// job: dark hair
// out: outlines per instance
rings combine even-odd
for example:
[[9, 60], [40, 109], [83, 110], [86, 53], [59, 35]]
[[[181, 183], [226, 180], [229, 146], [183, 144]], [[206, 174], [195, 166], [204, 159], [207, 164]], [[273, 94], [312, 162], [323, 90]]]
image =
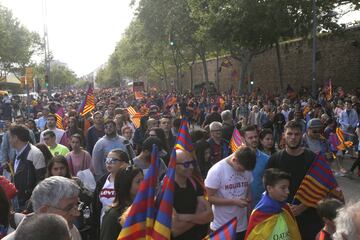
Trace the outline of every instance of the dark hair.
[[297, 129], [301, 132], [302, 131], [302, 127], [300, 123], [294, 120], [290, 120], [292, 121], [287, 122], [284, 127], [285, 131], [287, 129]]
[[39, 143], [35, 145], [42, 153], [44, 157], [45, 161], [46, 166], [47, 165], [53, 157], [53, 156], [49, 149], [46, 145], [42, 143]]
[[200, 169], [201, 175], [205, 178], [209, 168], [210, 167], [206, 166], [205, 157], [205, 152], [207, 149], [211, 149], [211, 147], [209, 143], [206, 140], [202, 139], [196, 142], [195, 142], [194, 146], [196, 157], [197, 162]]
[[[268, 128], [265, 128], [261, 130], [259, 134], [259, 148], [260, 150], [264, 150], [264, 149], [260, 141], [264, 139], [267, 136], [265, 135], [271, 134], [273, 137], [273, 133], [272, 130]], [[271, 149], [271, 153], [275, 153], [276, 151], [275, 147], [275, 143], [274, 143]]]
[[65, 157], [61, 155], [60, 155], [53, 157], [47, 165], [46, 179], [47, 178], [53, 176], [51, 172], [52, 169], [55, 163], [59, 163], [63, 165], [64, 165], [65, 169], [66, 169], [66, 173], [64, 177], [71, 179], [71, 176], [69, 166], [67, 161]]
[[241, 127], [240, 134], [243, 136], [245, 136], [245, 133], [248, 132], [257, 131], [257, 127], [254, 125], [250, 125], [246, 126], [242, 128]]
[[162, 149], [163, 149], [167, 152], [169, 152], [168, 143], [167, 145], [165, 132], [162, 128], [158, 127], [153, 127], [155, 128], [150, 129], [150, 131], [155, 131], [156, 137], [161, 141]]
[[162, 145], [161, 140], [157, 137], [149, 137], [145, 139], [142, 145], [142, 151], [146, 150], [151, 152], [152, 150], [152, 148], [153, 144], [157, 145], [159, 151], [162, 150]]
[[208, 135], [206, 131], [202, 129], [195, 129], [197, 130], [192, 130], [190, 133], [190, 134], [192, 141], [192, 142], [196, 142], [200, 140], [205, 140], [207, 139], [207, 135]]
[[317, 212], [320, 217], [323, 218], [323, 217], [328, 219], [331, 220], [335, 219], [337, 214], [337, 210], [342, 207], [343, 207], [343, 203], [338, 200], [333, 198], [328, 198], [330, 199], [324, 199], [318, 202], [317, 208]]
[[9, 128], [10, 135], [16, 136], [19, 140], [23, 142], [27, 142], [31, 140], [30, 137], [29, 129], [26, 126], [22, 125], [14, 125]]
[[46, 130], [43, 132], [43, 136], [47, 136], [46, 135], [50, 137], [56, 137], [55, 133], [51, 130]]
[[121, 161], [128, 163], [130, 163], [130, 161], [129, 157], [127, 153], [120, 149], [113, 149], [108, 153], [113, 153], [117, 154]]
[[134, 166], [130, 166], [124, 169], [121, 169], [116, 173], [114, 183], [115, 197], [113, 203], [114, 201], [113, 207], [116, 208], [122, 208], [131, 204], [132, 200], [130, 194], [131, 187], [133, 179], [140, 173], [143, 173], [142, 169], [133, 167]]
[[256, 153], [251, 148], [244, 146], [239, 148], [238, 148], [235, 153], [235, 155], [234, 155], [237, 160], [238, 163], [242, 165], [245, 169], [246, 170], [251, 171], [255, 168], [256, 162]]
[[265, 171], [263, 177], [263, 183], [266, 189], [267, 186], [275, 186], [279, 181], [284, 180], [288, 180], [290, 183], [291, 179], [291, 175], [288, 173], [279, 169], [275, 168], [270, 168], [266, 170]]
[[140, 126], [139, 128], [143, 130], [146, 130], [147, 128], [147, 120], [150, 118], [147, 116], [142, 116], [140, 119]]
[[9, 226], [10, 207], [10, 203], [4, 190], [2, 186], [0, 184], [0, 225], [4, 225], [5, 227]]
[[178, 131], [180, 127], [181, 123], [182, 120], [179, 118], [175, 118], [177, 119], [174, 119], [173, 123], [173, 127]]
[[49, 119], [47, 118], [51, 118], [51, 117], [55, 119], [56, 122], [57, 120], [57, 118], [55, 114], [48, 114], [46, 118]]
[[83, 144], [83, 140], [81, 135], [77, 133], [74, 134], [70, 136], [72, 137], [69, 139], [76, 138], [80, 141], [80, 146], [84, 145]]

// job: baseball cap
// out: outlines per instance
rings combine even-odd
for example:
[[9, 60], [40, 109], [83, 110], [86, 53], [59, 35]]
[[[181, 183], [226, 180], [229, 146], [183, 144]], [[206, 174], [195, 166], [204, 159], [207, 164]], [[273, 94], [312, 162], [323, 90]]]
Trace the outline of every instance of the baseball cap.
[[320, 119], [318, 118], [314, 118], [310, 120], [307, 125], [307, 128], [322, 128], [323, 126]]

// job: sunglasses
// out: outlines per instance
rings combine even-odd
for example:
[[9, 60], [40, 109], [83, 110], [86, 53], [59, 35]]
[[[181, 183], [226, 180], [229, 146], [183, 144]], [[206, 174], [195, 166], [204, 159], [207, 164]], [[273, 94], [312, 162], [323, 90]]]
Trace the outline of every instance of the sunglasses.
[[192, 160], [194, 161], [188, 161], [181, 163], [176, 163], [177, 165], [181, 165], [185, 168], [189, 168], [191, 164], [194, 168], [195, 166], [196, 168], [197, 164], [196, 160]]
[[107, 157], [105, 161], [106, 164], [116, 164], [118, 162], [122, 162], [122, 160], [114, 158]]

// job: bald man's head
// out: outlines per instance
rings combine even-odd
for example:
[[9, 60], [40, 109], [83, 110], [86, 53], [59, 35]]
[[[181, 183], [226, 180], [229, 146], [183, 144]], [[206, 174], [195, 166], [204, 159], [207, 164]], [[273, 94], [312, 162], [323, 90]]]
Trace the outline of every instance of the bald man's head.
[[196, 167], [197, 163], [195, 159], [193, 157], [189, 152], [178, 149], [177, 151], [176, 149], [176, 175], [180, 177], [187, 178], [191, 176], [193, 171], [194, 167]]

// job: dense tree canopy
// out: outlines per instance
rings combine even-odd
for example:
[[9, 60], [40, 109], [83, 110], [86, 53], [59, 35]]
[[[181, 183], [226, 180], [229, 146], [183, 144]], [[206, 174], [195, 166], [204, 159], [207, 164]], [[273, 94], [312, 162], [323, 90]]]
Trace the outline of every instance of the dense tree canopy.
[[25, 68], [31, 64], [31, 59], [33, 55], [41, 52], [41, 42], [40, 37], [37, 33], [31, 32], [19, 23], [17, 19], [13, 17], [12, 13], [8, 10], [0, 5], [0, 79], [5, 78], [8, 72], [12, 72], [18, 76], [25, 74]]
[[[209, 79], [206, 59], [210, 56], [217, 56], [221, 53], [229, 54], [241, 62], [241, 76], [239, 88], [242, 91], [242, 84], [249, 64], [251, 64], [252, 57], [271, 47], [277, 46], [281, 41], [297, 37], [310, 37], [313, 16], [312, 1], [282, 0], [262, 0], [258, 1], [248, 0], [140, 0], [135, 17], [121, 39], [106, 65], [98, 74], [97, 81], [103, 85], [110, 82], [120, 82], [125, 79], [145, 79], [159, 82], [164, 88], [168, 89], [170, 81], [179, 82], [182, 71], [186, 68], [191, 67], [195, 60], [203, 62], [204, 78], [206, 82], [213, 79]], [[334, 10], [340, 5], [351, 4], [351, 9], [360, 9], [360, 3], [356, 0], [317, 0], [318, 31], [336, 31], [342, 28], [337, 23], [338, 15], [334, 14]]]

